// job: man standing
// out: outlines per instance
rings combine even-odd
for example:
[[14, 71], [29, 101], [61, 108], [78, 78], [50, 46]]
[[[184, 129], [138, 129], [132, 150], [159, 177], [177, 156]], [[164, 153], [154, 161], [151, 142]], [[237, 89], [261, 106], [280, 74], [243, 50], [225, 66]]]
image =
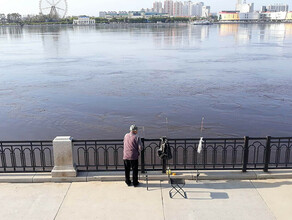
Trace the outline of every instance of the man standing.
[[140, 153], [138, 152], [142, 150], [142, 144], [140, 139], [137, 135], [138, 131], [138, 129], [136, 125], [131, 125], [130, 128], [130, 133], [127, 133], [124, 138], [124, 147], [123, 156], [125, 171], [125, 181], [128, 186], [129, 186], [131, 185], [130, 174], [131, 167], [133, 171], [133, 183], [134, 187], [135, 187], [139, 185], [138, 178], [138, 158]]

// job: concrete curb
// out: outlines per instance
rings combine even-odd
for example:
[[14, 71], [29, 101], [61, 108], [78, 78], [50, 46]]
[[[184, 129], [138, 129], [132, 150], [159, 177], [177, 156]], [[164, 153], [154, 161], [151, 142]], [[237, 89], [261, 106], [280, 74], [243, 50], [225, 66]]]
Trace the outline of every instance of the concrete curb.
[[37, 173], [8, 173], [6, 174], [0, 174], [0, 183], [33, 183], [33, 179], [36, 174]]
[[[79, 172], [77, 177], [52, 177], [50, 173], [18, 173], [0, 174], [0, 183], [39, 183], [54, 182], [58, 183], [63, 182], [81, 182], [104, 181], [124, 181], [124, 172], [123, 171], [119, 172]], [[250, 180], [273, 179], [292, 179], [292, 170], [274, 170], [267, 173], [257, 170], [254, 170], [243, 173], [240, 171], [205, 171], [200, 174], [199, 180]], [[176, 171], [177, 175], [171, 177], [174, 178], [182, 178], [186, 180], [196, 180], [196, 171]], [[152, 172], [148, 172], [148, 180], [151, 181], [164, 180], [168, 180], [168, 176], [159, 172], [154, 171]], [[146, 181], [146, 175], [139, 173], [139, 180]]]

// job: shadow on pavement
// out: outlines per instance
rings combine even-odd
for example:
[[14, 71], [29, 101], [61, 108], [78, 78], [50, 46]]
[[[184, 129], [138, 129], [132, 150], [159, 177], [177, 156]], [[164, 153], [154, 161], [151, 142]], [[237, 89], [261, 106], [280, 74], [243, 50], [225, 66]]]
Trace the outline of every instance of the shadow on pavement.
[[[153, 184], [154, 183], [148, 183], [148, 191], [152, 191], [161, 190], [160, 187], [161, 189], [161, 185], [157, 183]], [[147, 184], [143, 182], [143, 184], [141, 181], [138, 187], [139, 188], [145, 188], [146, 191], [147, 188]], [[168, 187], [164, 187], [162, 188], [166, 188]]]
[[[192, 181], [186, 182], [185, 186], [184, 187], [185, 189], [190, 188], [195, 188], [220, 189], [251, 189], [256, 187], [257, 188], [275, 188], [279, 187], [283, 185], [292, 185], [292, 181], [290, 181], [284, 180], [286, 181], [275, 180], [278, 182], [265, 182], [257, 180], [255, 182], [254, 180], [250, 181], [244, 180], [246, 181], [231, 180], [227, 180], [229, 181], [201, 181], [197, 183], [195, 181], [191, 182]], [[167, 187], [169, 185], [167, 184], [162, 184]]]
[[[218, 200], [229, 199], [229, 195], [225, 192], [217, 192], [199, 191], [185, 191], [187, 195], [187, 199], [190, 200], [213, 200], [217, 199]], [[176, 195], [176, 196], [171, 199], [186, 199], [178, 195]]]

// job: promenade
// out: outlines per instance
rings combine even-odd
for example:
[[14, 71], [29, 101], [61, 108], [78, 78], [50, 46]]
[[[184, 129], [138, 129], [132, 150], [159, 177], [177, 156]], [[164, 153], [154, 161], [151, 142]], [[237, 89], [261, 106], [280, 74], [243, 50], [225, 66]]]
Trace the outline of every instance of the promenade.
[[[60, 219], [58, 220], [68, 219], [72, 220], [91, 219], [113, 220], [118, 219], [177, 220], [200, 219], [240, 219], [244, 220], [249, 219], [265, 220], [274, 219], [291, 219], [292, 189], [292, 178], [277, 178], [276, 174], [271, 177], [276, 179], [260, 179], [260, 177], [250, 180], [240, 179], [239, 173], [228, 180], [211, 180], [211, 178], [204, 178], [197, 183], [195, 180], [186, 180], [185, 190], [188, 198], [186, 200], [178, 195], [171, 199], [168, 193], [170, 186], [166, 180], [151, 180], [149, 183], [149, 191], [147, 191], [145, 181], [141, 179], [141, 185], [138, 187], [129, 187], [122, 181], [103, 181], [71, 182], [12, 183], [13, 175], [16, 182], [15, 174], [11, 175], [10, 183], [0, 183], [0, 197], [1, 219], [5, 220], [26, 219], [47, 220]], [[104, 180], [108, 180], [113, 177], [106, 179], [104, 176]], [[24, 174], [19, 174], [19, 178]], [[277, 177], [281, 177], [280, 173]]]

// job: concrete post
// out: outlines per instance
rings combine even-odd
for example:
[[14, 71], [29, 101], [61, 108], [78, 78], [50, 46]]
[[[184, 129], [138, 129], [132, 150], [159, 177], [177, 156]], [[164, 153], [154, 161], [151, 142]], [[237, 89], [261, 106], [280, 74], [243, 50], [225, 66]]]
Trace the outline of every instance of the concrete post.
[[53, 145], [54, 163], [54, 167], [51, 173], [52, 177], [75, 177], [77, 176], [77, 172], [73, 161], [73, 145], [72, 140], [73, 138], [69, 136], [59, 136], [61, 137], [56, 137], [53, 141]]

